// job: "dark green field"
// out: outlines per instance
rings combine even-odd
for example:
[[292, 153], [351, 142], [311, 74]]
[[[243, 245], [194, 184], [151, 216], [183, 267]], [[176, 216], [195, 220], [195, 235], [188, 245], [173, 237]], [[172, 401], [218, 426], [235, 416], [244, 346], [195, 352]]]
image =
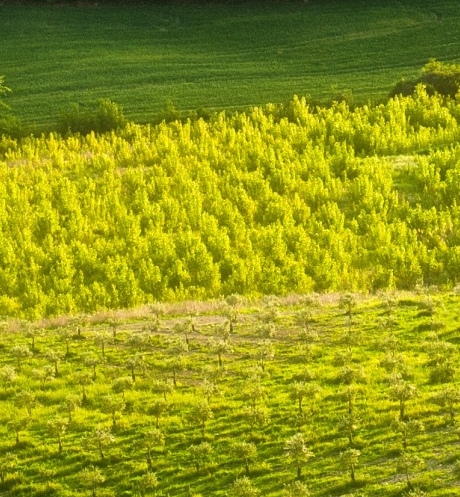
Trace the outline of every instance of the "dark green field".
[[426, 1], [393, 1], [379, 2], [340, 2], [323, 5], [314, 1], [307, 3], [236, 5], [111, 6], [96, 5], [79, 8], [59, 5], [40, 6], [9, 5], [0, 7], [0, 72], [14, 92], [8, 100], [16, 114], [27, 124], [53, 124], [60, 109], [71, 102], [92, 103], [105, 96], [123, 105], [128, 117], [137, 121], [148, 121], [170, 99], [178, 109], [213, 108], [237, 108], [255, 104], [287, 101], [293, 94], [310, 95], [316, 99], [327, 99], [344, 90], [351, 89], [356, 97], [363, 99], [385, 97], [396, 80], [403, 76], [413, 76], [432, 56], [446, 62], [460, 59], [460, 3], [454, 0]]

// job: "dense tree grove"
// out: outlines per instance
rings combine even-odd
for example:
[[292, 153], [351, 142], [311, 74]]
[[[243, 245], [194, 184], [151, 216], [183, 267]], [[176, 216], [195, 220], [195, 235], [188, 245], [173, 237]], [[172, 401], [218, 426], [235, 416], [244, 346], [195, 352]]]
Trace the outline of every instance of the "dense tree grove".
[[412, 97], [395, 97], [382, 105], [350, 108], [343, 101], [328, 108], [309, 106], [305, 99], [295, 98], [286, 106], [270, 105], [228, 117], [223, 112], [208, 122], [201, 120], [146, 126], [128, 124], [123, 130], [102, 135], [30, 137], [19, 141], [4, 137], [0, 141], [0, 288], [0, 314], [32, 318], [106, 308], [130, 307], [149, 302], [193, 298], [201, 299], [236, 293], [245, 295], [338, 290], [355, 291], [413, 287], [417, 283], [452, 286], [460, 282], [459, 245], [460, 106], [456, 100], [428, 94], [420, 85]]

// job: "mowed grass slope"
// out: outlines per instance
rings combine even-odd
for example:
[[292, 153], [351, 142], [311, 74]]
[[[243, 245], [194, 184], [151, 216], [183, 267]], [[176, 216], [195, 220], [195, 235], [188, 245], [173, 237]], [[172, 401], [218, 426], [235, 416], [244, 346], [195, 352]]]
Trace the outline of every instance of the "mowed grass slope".
[[58, 5], [40, 6], [4, 5], [0, 7], [0, 72], [14, 92], [8, 100], [17, 115], [27, 124], [53, 124], [61, 108], [72, 102], [91, 104], [106, 96], [123, 105], [128, 117], [141, 122], [148, 121], [170, 99], [178, 109], [188, 110], [203, 107], [216, 109], [237, 108], [269, 102], [283, 102], [297, 94], [324, 100], [347, 88], [361, 99], [378, 99], [387, 95], [390, 88], [401, 76], [414, 76], [431, 56], [444, 61], [458, 61], [460, 50], [460, 4], [453, 0], [440, 0], [435, 3], [424, 0], [418, 1], [302, 3], [291, 2], [287, 4], [263, 3], [236, 6], [179, 4], [171, 5], [113, 6], [95, 5], [82, 8]]

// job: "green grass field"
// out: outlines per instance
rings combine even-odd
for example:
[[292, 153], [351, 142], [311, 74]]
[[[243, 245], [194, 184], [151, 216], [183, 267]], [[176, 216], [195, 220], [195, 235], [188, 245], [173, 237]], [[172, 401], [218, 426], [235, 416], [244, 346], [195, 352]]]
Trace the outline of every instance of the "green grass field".
[[[0, 333], [0, 491], [8, 495], [39, 495], [84, 496], [92, 493], [84, 481], [84, 469], [94, 465], [105, 478], [97, 493], [98, 497], [146, 495], [169, 496], [244, 496], [231, 491], [234, 481], [245, 474], [244, 462], [232, 449], [236, 441], [254, 442], [258, 454], [249, 461], [249, 477], [262, 496], [290, 497], [284, 490], [296, 480], [296, 465], [286, 457], [285, 442], [299, 431], [315, 456], [303, 463], [301, 480], [309, 486], [312, 496], [407, 496], [406, 474], [398, 465], [402, 453], [419, 455], [422, 463], [408, 468], [409, 481], [432, 496], [458, 496], [458, 422], [455, 417], [460, 397], [458, 386], [458, 294], [402, 294], [375, 297], [357, 297], [357, 306], [351, 306], [351, 324], [338, 295], [325, 295], [311, 301], [294, 296], [281, 300], [245, 301], [231, 309], [222, 302], [171, 304], [157, 322], [149, 308], [90, 316], [79, 322], [81, 335], [77, 333], [76, 322], [66, 318], [24, 326], [14, 320], [3, 324]], [[157, 426], [164, 436], [165, 446], [152, 442], [151, 470], [158, 478], [158, 487], [140, 494], [142, 479], [147, 471], [146, 434]], [[341, 454], [351, 447], [360, 451], [354, 484], [348, 470], [341, 465]], [[404, 424], [398, 423], [400, 408], [393, 386], [415, 386], [417, 395], [405, 399]], [[103, 458], [91, 444], [97, 427], [115, 436], [112, 444], [103, 444]], [[208, 443], [213, 452], [197, 462], [191, 455], [190, 446]], [[204, 434], [195, 410], [207, 396], [212, 415], [204, 417]], [[438, 402], [441, 391], [453, 393], [453, 420], [449, 414], [449, 406]], [[305, 393], [301, 410], [294, 390], [301, 387], [317, 395]], [[254, 412], [270, 415], [263, 423], [250, 425]], [[131, 381], [130, 359], [143, 357], [135, 371], [135, 382]], [[53, 422], [63, 423], [61, 452]], [[228, 343], [219, 367], [216, 343]], [[225, 316], [237, 317], [232, 333], [225, 325]], [[351, 410], [354, 424], [349, 430], [343, 427]], [[272, 353], [266, 354], [262, 371], [262, 351], [266, 346]], [[195, 330], [187, 323], [187, 316], [194, 316]], [[406, 452], [401, 430], [407, 427]], [[106, 402], [117, 406], [111, 414]], [[53, 376], [56, 357], [59, 375]], [[86, 400], [81, 402], [84, 383]]]
[[345, 89], [351, 89], [359, 99], [384, 98], [396, 80], [403, 76], [412, 76], [432, 57], [445, 61], [460, 60], [460, 4], [454, 0], [426, 1], [392, 1], [386, 2], [339, 2], [322, 5], [318, 2], [281, 4], [258, 4], [237, 6], [176, 4], [171, 6], [90, 6], [86, 7], [5, 5], [0, 7], [0, 24], [2, 35], [0, 47], [0, 72], [14, 92], [8, 101], [25, 124], [44, 125], [54, 123], [60, 110], [71, 102], [90, 104], [105, 96], [123, 105], [128, 118], [141, 122], [147, 121], [170, 99], [179, 110], [202, 108], [242, 108], [255, 104], [287, 101], [293, 94], [310, 95], [316, 99], [326, 99]]

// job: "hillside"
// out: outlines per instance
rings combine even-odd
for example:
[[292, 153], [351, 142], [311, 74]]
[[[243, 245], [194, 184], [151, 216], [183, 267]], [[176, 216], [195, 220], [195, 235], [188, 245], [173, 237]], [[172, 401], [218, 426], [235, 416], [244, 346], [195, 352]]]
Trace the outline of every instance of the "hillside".
[[458, 61], [460, 5], [456, 0], [417, 0], [377, 2], [321, 2], [313, 0], [309, 2], [248, 2], [235, 6], [209, 2], [199, 6], [192, 2], [145, 3], [135, 6], [121, 3], [116, 6], [80, 1], [75, 8], [63, 2], [34, 5], [0, 4], [2, 37], [0, 74], [14, 91], [9, 100], [14, 111], [26, 125], [53, 126], [61, 110], [73, 102], [92, 106], [101, 98], [110, 98], [123, 106], [129, 119], [138, 122], [150, 122], [169, 100], [180, 110], [190, 110], [202, 107], [217, 109], [241, 109], [270, 102], [287, 102], [294, 95], [309, 95], [315, 100], [329, 100], [339, 94], [352, 92], [357, 102], [385, 99], [394, 83], [403, 76], [412, 77], [432, 57], [445, 61]]
[[202, 120], [147, 126], [129, 124], [123, 130], [102, 135], [31, 137], [18, 142], [4, 137], [0, 143], [0, 199], [3, 213], [0, 246], [0, 315], [29, 318], [133, 307], [150, 302], [214, 298], [235, 293], [249, 295], [301, 293], [332, 291], [369, 291], [412, 288], [417, 284], [450, 288], [459, 283], [459, 246], [458, 171], [460, 163], [460, 108], [456, 100], [428, 96], [421, 86], [414, 97], [396, 97], [384, 105], [349, 108], [345, 102], [327, 108], [309, 106], [305, 99], [295, 99], [287, 106], [271, 105], [228, 117], [223, 112], [208, 123]]
[[[412, 496], [458, 496], [458, 330], [458, 295], [454, 293], [393, 293], [371, 298], [347, 294], [247, 301], [233, 296], [224, 302], [154, 305], [129, 313], [101, 313], [76, 320], [64, 319], [25, 324], [14, 321], [4, 322], [0, 336], [2, 355], [0, 366], [0, 490], [8, 495], [87, 496], [94, 491], [97, 496], [239, 496], [260, 495], [272, 497], [304, 496], [306, 485], [312, 496], [405, 496], [410, 488], [421, 489]], [[250, 483], [240, 481], [247, 475]], [[300, 442], [300, 452], [293, 449]]]

